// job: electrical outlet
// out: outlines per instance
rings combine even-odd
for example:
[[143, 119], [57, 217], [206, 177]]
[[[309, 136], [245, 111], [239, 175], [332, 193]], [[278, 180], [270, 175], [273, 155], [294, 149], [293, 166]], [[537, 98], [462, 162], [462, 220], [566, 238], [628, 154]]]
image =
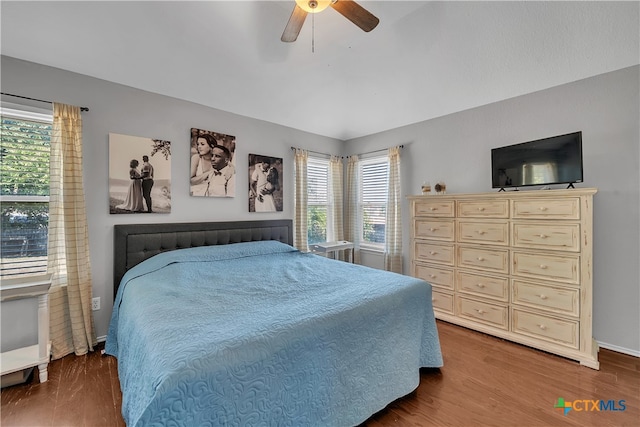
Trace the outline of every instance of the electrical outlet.
[[100, 310], [100, 297], [96, 297], [92, 298], [92, 310], [95, 311]]

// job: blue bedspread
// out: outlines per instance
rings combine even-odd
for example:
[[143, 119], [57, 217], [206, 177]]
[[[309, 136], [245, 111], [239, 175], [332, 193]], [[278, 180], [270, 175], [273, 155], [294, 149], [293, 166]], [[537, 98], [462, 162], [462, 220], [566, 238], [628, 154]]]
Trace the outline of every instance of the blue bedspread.
[[171, 425], [203, 426], [207, 425], [346, 426], [359, 424], [394, 400], [413, 391], [419, 385], [419, 367], [441, 367], [442, 359], [432, 306], [430, 285], [418, 279], [333, 260], [301, 252], [276, 240], [186, 249], [158, 254], [126, 272], [117, 294], [106, 343], [106, 352], [118, 358], [118, 369], [123, 398], [122, 413], [128, 426]]

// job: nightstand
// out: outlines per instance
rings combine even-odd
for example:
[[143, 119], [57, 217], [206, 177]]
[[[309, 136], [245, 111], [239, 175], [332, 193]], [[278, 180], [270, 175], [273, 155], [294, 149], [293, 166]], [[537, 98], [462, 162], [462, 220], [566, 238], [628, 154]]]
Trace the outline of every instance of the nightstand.
[[316, 253], [331, 253], [334, 260], [336, 257], [336, 252], [342, 250], [349, 250], [350, 255], [349, 259], [352, 264], [354, 261], [354, 243], [347, 241], [334, 241], [330, 242], [326, 242], [315, 244], [310, 245], [311, 252]]
[[21, 278], [4, 279], [0, 282], [1, 296], [1, 302], [16, 299], [38, 297], [38, 344], [1, 353], [0, 357], [1, 375], [14, 373], [32, 367], [37, 366], [39, 370], [39, 378], [41, 383], [46, 382], [48, 377], [47, 369], [50, 356], [49, 325], [48, 293], [51, 283], [51, 274], [32, 276]]

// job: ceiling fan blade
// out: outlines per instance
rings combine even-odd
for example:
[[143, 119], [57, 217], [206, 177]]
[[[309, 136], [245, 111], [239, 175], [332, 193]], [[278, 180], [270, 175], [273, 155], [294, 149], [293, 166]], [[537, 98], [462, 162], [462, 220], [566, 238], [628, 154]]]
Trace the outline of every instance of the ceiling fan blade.
[[280, 41], [287, 42], [294, 42], [297, 38], [307, 16], [307, 12], [302, 9], [296, 4], [291, 15], [283, 33]]
[[338, 0], [330, 5], [330, 6], [356, 25], [366, 32], [373, 30], [379, 24], [379, 19], [355, 2], [351, 0]]

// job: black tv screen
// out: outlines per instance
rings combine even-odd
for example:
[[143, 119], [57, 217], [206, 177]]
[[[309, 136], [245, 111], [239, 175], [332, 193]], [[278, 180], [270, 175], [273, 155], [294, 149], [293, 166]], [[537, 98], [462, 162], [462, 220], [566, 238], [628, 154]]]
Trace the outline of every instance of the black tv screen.
[[583, 181], [582, 146], [582, 132], [577, 132], [568, 134], [557, 136], [491, 149], [492, 169], [492, 188], [500, 188], [519, 187], [539, 185], [561, 184], [565, 183], [570, 184]]

